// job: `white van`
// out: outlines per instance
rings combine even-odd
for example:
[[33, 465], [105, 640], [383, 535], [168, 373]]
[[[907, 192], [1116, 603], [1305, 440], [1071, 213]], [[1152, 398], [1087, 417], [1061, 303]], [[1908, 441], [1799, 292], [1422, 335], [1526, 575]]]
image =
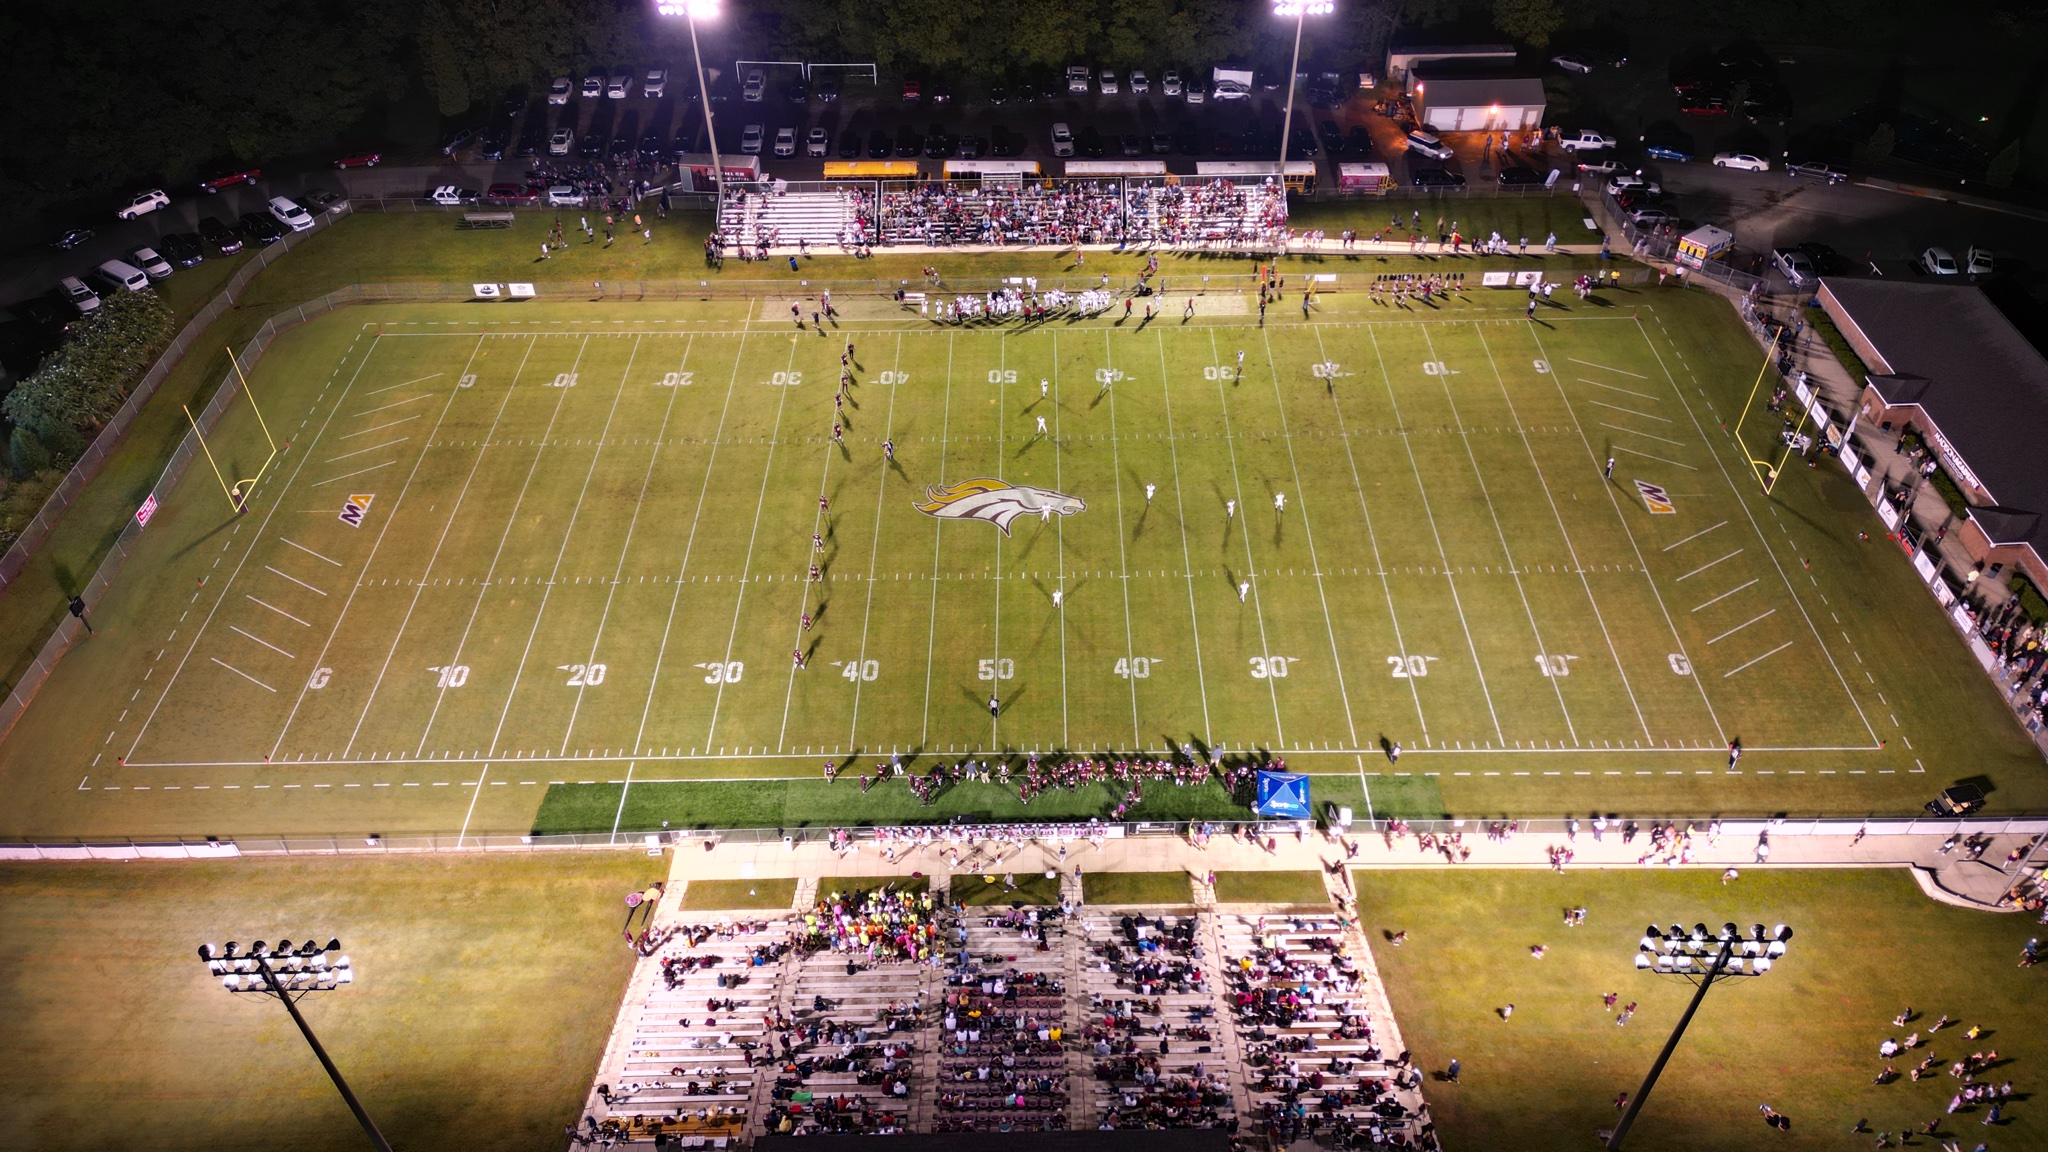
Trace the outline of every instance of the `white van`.
[[288, 197], [279, 196], [271, 198], [268, 202], [268, 208], [271, 215], [280, 223], [295, 231], [310, 230], [314, 224], [313, 218], [303, 207]]
[[59, 291], [63, 298], [81, 315], [93, 312], [100, 306], [100, 297], [78, 277], [67, 276], [60, 279]]
[[111, 286], [116, 285], [131, 292], [145, 290], [149, 285], [149, 278], [142, 270], [120, 259], [110, 259], [100, 264], [97, 269], [99, 279]]

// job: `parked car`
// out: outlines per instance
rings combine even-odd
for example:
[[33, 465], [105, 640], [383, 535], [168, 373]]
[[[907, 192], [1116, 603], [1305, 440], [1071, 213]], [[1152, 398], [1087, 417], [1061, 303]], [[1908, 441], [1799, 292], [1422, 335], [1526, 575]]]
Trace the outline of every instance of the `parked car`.
[[569, 155], [575, 143], [576, 133], [571, 127], [558, 127], [550, 134], [547, 151], [550, 156], [561, 157]]
[[1826, 180], [1830, 185], [1848, 180], [1847, 172], [1827, 162], [1818, 160], [1788, 161], [1785, 169], [1788, 176], [1795, 177], [1801, 176]]
[[1172, 153], [1174, 149], [1174, 139], [1170, 133], [1163, 131], [1153, 131], [1149, 137], [1149, 148], [1151, 153], [1157, 155], [1167, 155]]
[[101, 286], [103, 292], [139, 292], [149, 287], [150, 281], [146, 273], [123, 259], [109, 259], [99, 264], [89, 276]]
[[252, 184], [262, 177], [262, 170], [253, 168], [223, 174], [201, 182], [200, 189], [209, 194], [214, 194], [226, 188], [244, 184]]
[[1644, 147], [1645, 155], [1651, 158], [1681, 163], [1691, 162], [1691, 154], [1684, 150], [1671, 146], [1651, 144]]
[[632, 82], [630, 74], [621, 72], [610, 75], [606, 91], [607, 98], [617, 100], [626, 98], [629, 94]]
[[1162, 94], [1168, 97], [1179, 97], [1183, 95], [1184, 89], [1182, 75], [1177, 69], [1166, 69], [1162, 75]]
[[313, 218], [305, 208], [289, 197], [278, 196], [270, 198], [267, 204], [269, 212], [278, 222], [294, 231], [304, 231], [312, 228], [314, 224]]
[[558, 106], [567, 105], [573, 92], [573, 81], [569, 76], [563, 75], [555, 78], [551, 83], [547, 98], [548, 104]]
[[546, 194], [546, 203], [551, 207], [583, 207], [586, 203], [586, 197], [579, 189], [567, 184], [557, 184], [548, 188]]
[[92, 238], [95, 234], [91, 229], [79, 228], [72, 228], [60, 233], [53, 243], [53, 247], [62, 250], [70, 250], [75, 248]]
[[1814, 264], [1807, 254], [1795, 247], [1779, 247], [1773, 249], [1772, 260], [1775, 267], [1794, 287], [1803, 287], [1814, 282], [1818, 277]]
[[603, 96], [606, 77], [602, 72], [592, 72], [585, 77], [580, 89], [581, 96], [585, 99], [597, 99]]
[[808, 157], [824, 157], [828, 152], [830, 141], [828, 130], [820, 126], [811, 128], [807, 134], [805, 144], [805, 152]]
[[1075, 153], [1075, 141], [1070, 126], [1064, 122], [1056, 122], [1051, 129], [1051, 144], [1054, 157], [1072, 157]]
[[138, 246], [129, 250], [127, 257], [128, 263], [142, 270], [149, 279], [153, 281], [170, 278], [174, 270], [168, 261], [153, 248], [148, 246]]
[[902, 81], [901, 90], [901, 97], [904, 102], [915, 103], [921, 101], [923, 93], [922, 82], [917, 78], [907, 78]]
[[476, 140], [477, 134], [474, 128], [458, 128], [445, 137], [439, 148], [440, 153], [446, 157], [454, 157]]
[[1522, 165], [1509, 165], [1501, 168], [1498, 173], [1498, 183], [1503, 187], [1518, 187], [1539, 186], [1544, 183], [1545, 177], [1530, 167]]
[[1417, 128], [1407, 133], [1406, 137], [1409, 150], [1439, 161], [1452, 159], [1454, 152], [1440, 138], [1426, 131]]
[[1972, 245], [1966, 252], [1965, 273], [1975, 276], [1988, 276], [1994, 272], [1994, 258], [1992, 253], [1987, 249]]
[[1617, 171], [1618, 164], [1611, 156], [1597, 160], [1591, 161], [1581, 161], [1577, 163], [1577, 170], [1582, 173], [1611, 174]]
[[1129, 85], [1131, 93], [1135, 95], [1150, 94], [1150, 82], [1146, 72], [1142, 69], [1133, 69], [1129, 76]]
[[820, 80], [813, 90], [814, 97], [821, 103], [834, 103], [840, 98], [841, 90], [841, 83], [837, 77], [827, 76]]
[[1959, 275], [1961, 270], [1952, 254], [1943, 247], [1930, 247], [1922, 252], [1917, 262], [1918, 270], [1927, 274], [1941, 276]]
[[475, 190], [463, 188], [450, 184], [438, 185], [430, 191], [429, 198], [435, 203], [446, 206], [457, 206], [477, 203], [478, 195]]
[[533, 187], [507, 182], [499, 182], [488, 186], [482, 199], [484, 203], [501, 207], [532, 206], [540, 203], [542, 194]]
[[778, 157], [794, 157], [797, 146], [797, 139], [794, 127], [783, 126], [777, 130], [773, 143], [773, 154]]
[[893, 152], [893, 144], [891, 136], [884, 130], [878, 127], [872, 130], [868, 138], [867, 153], [869, 159], [885, 159], [891, 156]]
[[1583, 74], [1590, 74], [1594, 69], [1592, 64], [1574, 55], [1566, 54], [1560, 54], [1550, 58], [1551, 63], [1565, 70]]
[[78, 277], [68, 275], [60, 280], [57, 292], [79, 315], [83, 316], [97, 310], [101, 302], [98, 294]]
[[166, 259], [178, 268], [189, 268], [195, 266], [204, 261], [204, 252], [199, 235], [195, 233], [168, 233], [159, 240], [158, 249]]
[[315, 190], [301, 194], [298, 198], [300, 203], [306, 207], [309, 212], [318, 213], [328, 210], [331, 206], [344, 199], [340, 194], [324, 190]]
[[863, 144], [861, 135], [857, 130], [849, 129], [840, 134], [837, 153], [841, 159], [856, 159], [862, 154]]
[[1465, 185], [1466, 179], [1462, 174], [1454, 173], [1438, 168], [1414, 168], [1411, 173], [1411, 181], [1414, 186], [1423, 187], [1459, 187]]
[[[1249, 87], [1237, 81], [1231, 80], [1224, 80], [1216, 83], [1212, 93], [1213, 98], [1218, 101], [1228, 101], [1248, 99], [1251, 94]], [[1191, 103], [1201, 103], [1192, 89], [1187, 100]]]
[[1369, 131], [1362, 125], [1354, 124], [1345, 135], [1345, 152], [1352, 159], [1363, 159], [1372, 155], [1373, 146]]
[[1808, 257], [1819, 276], [1842, 275], [1852, 271], [1852, 265], [1834, 249], [1827, 245], [1814, 242], [1807, 242], [1797, 245], [1797, 249]]
[[1083, 128], [1075, 141], [1081, 155], [1090, 159], [1100, 159], [1106, 155], [1107, 148], [1100, 133], [1092, 124]]
[[1732, 152], [1724, 152], [1715, 154], [1712, 163], [1716, 167], [1756, 172], [1768, 171], [1770, 166], [1767, 160], [1752, 154]]
[[1729, 111], [1726, 99], [1721, 95], [1704, 93], [1696, 90], [1683, 95], [1679, 102], [1679, 111], [1690, 115], [1705, 116], [1726, 116]]
[[952, 101], [953, 94], [950, 84], [942, 78], [925, 85], [925, 96], [932, 104], [946, 104]]
[[752, 123], [744, 126], [741, 136], [740, 150], [743, 154], [758, 155], [762, 150], [764, 139], [764, 128], [762, 124]]
[[1589, 129], [1581, 129], [1559, 140], [1560, 147], [1571, 153], [1612, 149], [1618, 144], [1615, 138]]
[[117, 218], [124, 220], [134, 219], [167, 206], [170, 202], [167, 194], [162, 189], [152, 189], [136, 194], [129, 203], [116, 211]]
[[199, 234], [207, 243], [213, 245], [222, 256], [237, 254], [243, 248], [243, 238], [233, 227], [211, 217], [206, 217], [199, 220], [197, 226]]
[[910, 158], [920, 156], [924, 147], [924, 137], [913, 126], [906, 124], [899, 128], [895, 141], [894, 154], [900, 158]]
[[1662, 190], [1656, 182], [1647, 180], [1643, 176], [1623, 173], [1612, 176], [1606, 183], [1604, 191], [1610, 196], [1617, 196], [1625, 192], [1647, 192], [1653, 195], [1660, 195]]
[[1646, 207], [1637, 209], [1630, 214], [1630, 220], [1639, 227], [1654, 228], [1674, 224], [1677, 218], [1671, 213], [1661, 208]]
[[664, 68], [648, 68], [642, 83], [641, 90], [644, 97], [652, 99], [661, 99], [665, 94], [667, 72]]
[[377, 166], [382, 160], [381, 153], [368, 152], [349, 155], [338, 159], [335, 163], [336, 169], [368, 168]]
[[957, 142], [957, 155], [964, 160], [981, 159], [987, 148], [986, 143], [982, 137], [975, 135], [962, 135]]
[[1071, 94], [1086, 94], [1089, 90], [1091, 76], [1090, 69], [1085, 66], [1071, 65], [1065, 69], [1066, 91]]
[[1114, 95], [1120, 92], [1118, 79], [1113, 69], [1104, 69], [1099, 72], [1097, 79], [1099, 92], [1104, 95]]

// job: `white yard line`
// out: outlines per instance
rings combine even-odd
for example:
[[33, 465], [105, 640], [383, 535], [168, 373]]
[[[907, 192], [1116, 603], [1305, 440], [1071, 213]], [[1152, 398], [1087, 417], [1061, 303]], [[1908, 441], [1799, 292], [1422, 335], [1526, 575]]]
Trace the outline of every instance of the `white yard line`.
[[379, 464], [355, 471], [314, 482], [307, 487], [316, 488], [371, 473], [396, 464], [398, 462], [395, 458]]
[[[1480, 489], [1504, 557], [1535, 642], [1537, 653], [1548, 655], [1552, 651], [1545, 640], [1529, 599], [1497, 508], [1492, 500], [1460, 411], [1449, 385], [1449, 375], [1436, 377], [1453, 416], [1454, 425], [1473, 471], [1474, 480]], [[1545, 675], [1545, 679], [1550, 683], [1573, 744], [1577, 743], [1576, 728], [1562, 693], [1562, 677]], [[1431, 361], [1442, 363], [1427, 329], [1422, 329]], [[1486, 354], [1491, 364], [1491, 355], [1489, 350]]]
[[1696, 613], [1744, 590], [1759, 583], [1759, 578], [1752, 578], [1744, 583], [1705, 602], [1690, 610], [1690, 613]]
[[1709, 453], [1776, 571], [1816, 641], [1823, 657], [1835, 673], [1838, 681], [1864, 725], [1873, 745], [1878, 743], [1874, 728], [1853, 692], [1829, 645], [1820, 637], [1817, 626], [1768, 541], [1744, 497], [1718, 452], [1714, 448], [1690, 403], [1685, 398], [1668, 366], [1650, 338], [1645, 327], [1637, 320], [1637, 329], [1655, 358], [1666, 380], [1701, 439], [1709, 444]]
[[[1116, 414], [1116, 383], [1113, 376], [1104, 389], [1108, 393], [1112, 458], [1112, 485], [1117, 511], [1116, 536], [1119, 550], [1118, 583], [1126, 635], [1126, 660], [1135, 653], [1134, 628], [1130, 613], [1129, 590], [1130, 572], [1127, 555], [1126, 533], [1121, 492], [1124, 479], [1121, 469]], [[1130, 703], [1133, 728], [1132, 748], [1142, 748], [1142, 733], [1137, 702], [1136, 677], [1127, 675], [1125, 679]], [[1110, 329], [1104, 329], [1105, 369], [1115, 372], [1109, 337]]]
[[[1305, 538], [1308, 548], [1320, 605], [1325, 619], [1326, 631], [1350, 741], [1356, 746], [1358, 742], [1357, 730], [1341, 664], [1341, 656], [1327, 599], [1319, 557], [1314, 538], [1307, 502], [1307, 488], [1304, 484], [1292, 442], [1290, 425], [1287, 418], [1267, 331], [1260, 327], [1260, 338], [1265, 349], [1268, 370], [1282, 427], [1282, 443], [1286, 446]], [[1320, 348], [1321, 336], [1318, 330], [1317, 335]]]
[[1744, 552], [1745, 548], [1738, 548], [1733, 551], [1698, 567], [1675, 579], [1673, 583], [1682, 582]]
[[1655, 402], [1661, 399], [1653, 394], [1644, 393], [1581, 377], [1577, 378], [1579, 382]]
[[274, 694], [277, 690], [246, 672], [215, 657], [208, 657], [214, 663], [225, 669]]
[[337, 442], [377, 432], [422, 418], [422, 416], [417, 414], [397, 420], [352, 433], [336, 437]]
[[429, 398], [432, 393], [424, 393], [422, 395], [391, 403], [353, 414], [350, 418], [358, 418], [407, 405]]
[[1664, 547], [1661, 551], [1668, 553], [1683, 545], [1706, 535], [1727, 525], [1728, 521], [1724, 520], [1714, 525], [1690, 535], [1678, 541]]
[[[585, 661], [586, 669], [598, 662], [599, 649], [621, 579], [625, 563], [656, 466], [660, 459], [676, 398], [684, 389], [676, 385], [667, 389], [668, 395], [643, 481], [629, 518], [628, 530], [622, 541], [596, 629]], [[587, 684], [576, 687], [570, 716], [560, 742], [562, 748], [567, 749], [580, 711], [580, 704], [588, 688]], [[694, 342], [694, 335], [687, 337], [679, 370], [687, 365], [689, 351]], [[628, 379], [643, 337], [635, 337], [634, 351], [629, 358], [627, 373]], [[621, 813], [625, 794], [622, 789]]]
[[1681, 441], [1675, 440], [1638, 430], [1616, 425], [1602, 421], [1599, 426], [1627, 434], [1639, 436], [1677, 447], [1683, 447], [1686, 445]]
[[1709, 646], [1717, 643], [1754, 624], [1775, 614], [1775, 608], [1766, 611], [1724, 632], [1708, 641]]
[[[1167, 438], [1173, 474], [1176, 515], [1182, 547], [1192, 640], [1195, 654], [1198, 686], [1203, 712], [1203, 743], [1205, 748], [1213, 748], [1214, 744], [1196, 604], [1191, 548], [1186, 529], [1187, 514], [1178, 463], [1177, 436], [1171, 410], [1171, 393], [1164, 347], [1164, 329], [1154, 331], [1161, 373], [1161, 398], [1167, 426]], [[1212, 359], [1217, 353], [1214, 330], [1211, 328]]]
[[[1676, 625], [1652, 574], [1614, 486], [1603, 483], [1601, 487], [1608, 497], [1610, 505], [1637, 559], [1637, 569], [1642, 573], [1653, 598], [1666, 622], [1674, 646], [1688, 667], [1693, 667]], [[1600, 461], [1562, 383], [1553, 371], [1551, 377], [1560, 399], [1571, 416], [1590, 463], [1596, 468], [1600, 466]], [[1718, 741], [1725, 741], [1727, 737], [1709, 698], [1703, 681], [1695, 669], [1687, 678], [1692, 680], [1715, 728]], [[1528, 331], [1541, 357], [1552, 363], [1539, 335], [1532, 326]], [[1679, 542], [1681, 544], [1704, 535], [1722, 526], [1717, 524]]]
[[[871, 541], [871, 551], [865, 584], [866, 588], [857, 660], [864, 666], [868, 647], [876, 569], [879, 556], [879, 545], [890, 463], [885, 460], [877, 483], [877, 505]], [[854, 681], [854, 696], [846, 746], [857, 749], [858, 720], [864, 682], [857, 677]], [[889, 386], [889, 403], [885, 417], [884, 440], [893, 436], [893, 412], [898, 392], [909, 385], [900, 382]], [[893, 363], [901, 367], [902, 335], [898, 332]]]
[[1774, 648], [1731, 670], [1723, 675], [1724, 679], [1729, 678], [1738, 673], [1787, 648], [1792, 646], [1793, 641], [1788, 641]]
[[[445, 664], [449, 666], [461, 664], [461, 654], [492, 583], [505, 546], [517, 523], [524, 498], [546, 448], [555, 423], [569, 393], [569, 389], [559, 389], [556, 402], [540, 437], [527, 473], [509, 511], [491, 560], [481, 581], [451, 658]], [[456, 502], [428, 561], [428, 572], [461, 509], [484, 455], [491, 446], [492, 435], [518, 386], [520, 377], [537, 342], [533, 340], [528, 346], [508, 385], [505, 397], [482, 441]], [[418, 747], [423, 749], [449, 689], [445, 686], [437, 686], [434, 704], [424, 725]], [[403, 621], [381, 666], [376, 685], [381, 684], [405, 630]], [[351, 735], [351, 745], [369, 711], [366, 704]], [[584, 336], [572, 365], [579, 363], [589, 338]], [[408, 618], [419, 597], [417, 591], [408, 609]]]
[[[650, 682], [632, 749], [636, 756], [644, 751], [645, 734], [670, 639], [697, 533], [704, 521], [704, 510], [720, 444], [744, 355], [746, 335], [741, 333], [736, 351], [733, 369], [712, 438], [698, 498], [689, 521], [690, 526], [673, 583], [674, 588]], [[631, 785], [630, 778], [622, 789], [620, 804], [612, 831], [615, 840]]]
[[328, 593], [313, 585], [290, 575], [270, 565], [263, 565], [266, 570], [326, 599]]
[[344, 566], [343, 564], [287, 538], [279, 537], [280, 542], [323, 561], [333, 566], [340, 567]]
[[[1342, 411], [1342, 404], [1335, 390], [1329, 389], [1328, 394], [1340, 441], [1344, 447], [1367, 536], [1367, 542], [1373, 557], [1373, 569], [1378, 573], [1398, 651], [1404, 654], [1408, 651], [1402, 631], [1394, 598], [1377, 542], [1377, 537], [1359, 473], [1355, 452]], [[1429, 738], [1426, 716], [1420, 701], [1416, 677], [1406, 677], [1425, 746]], [[1326, 363], [1329, 358], [1322, 336], [1322, 327], [1317, 325], [1318, 352]]]
[[1630, 415], [1654, 420], [1663, 423], [1670, 424], [1674, 422], [1670, 419], [1649, 413], [1642, 412], [1597, 400], [1587, 399], [1585, 403], [1624, 413]]
[[1581, 562], [1545, 474], [1541, 467], [1499, 367], [1484, 336], [1483, 327], [1475, 326], [1475, 330], [1529, 461], [1535, 473], [1571, 562], [1572, 569], [1578, 576], [1583, 592], [1599, 626], [1610, 655], [1646, 739], [1654, 743], [1654, 737], [1643, 713], [1618, 650], [1590, 584], [1585, 567]]
[[294, 654], [253, 634], [235, 625], [229, 625], [231, 630], [264, 647], [285, 656], [290, 659], [297, 659]]
[[394, 440], [380, 443], [366, 448], [358, 449], [329, 458], [325, 463], [331, 464], [343, 460], [392, 447], [409, 441], [411, 437], [401, 437]]
[[1658, 461], [1690, 471], [1698, 472], [1698, 468], [1659, 456], [1642, 452], [1619, 445], [1612, 445], [1612, 451]]
[[[1239, 507], [1247, 513], [1244, 530], [1239, 533], [1245, 554], [1246, 568], [1242, 578], [1250, 583], [1250, 599], [1260, 638], [1260, 660], [1268, 659], [1272, 653], [1263, 618], [1260, 582], [1256, 575], [1256, 566], [1250, 546], [1252, 507], [1245, 499], [1235, 451], [1235, 437], [1229, 415], [1227, 392], [1223, 381], [1218, 379], [1219, 404], [1224, 424], [1223, 437], [1232, 471], [1233, 491]], [[1284, 743], [1284, 725], [1278, 704], [1276, 677], [1265, 676], [1275, 723], [1274, 745]]]
[[1372, 343], [1390, 405], [1393, 410], [1400, 437], [1417, 483], [1418, 493], [1444, 571], [1447, 586], [1460, 621], [1496, 734], [1496, 739], [1505, 744], [1505, 738], [1477, 652], [1469, 620], [1465, 614], [1438, 525], [1434, 517], [1421, 471], [1392, 385], [1391, 378], [1375, 334], [1368, 327], [1367, 334]]
[[[1000, 705], [1001, 685], [1001, 604], [1004, 572], [1003, 567], [1003, 545], [1008, 533], [996, 532], [994, 536], [992, 655], [995, 661], [991, 695]], [[997, 383], [998, 426], [993, 442], [997, 480], [1003, 480], [1005, 446], [1003, 441], [1006, 399], [1005, 387], [999, 375]], [[991, 710], [990, 727], [990, 747], [1000, 747], [999, 730], [1001, 715], [999, 706]], [[999, 368], [1006, 366], [1007, 334], [998, 331]]]
[[1584, 366], [1612, 372], [1640, 379], [1650, 379], [1647, 376], [1629, 371], [1581, 360], [1571, 357], [1570, 362], [1580, 364]]
[[304, 627], [312, 627], [309, 623], [298, 617], [252, 595], [245, 594], [245, 597], [255, 603]]
[[[936, 602], [938, 597], [940, 561], [940, 531], [946, 521], [934, 516], [934, 556], [932, 569], [924, 695], [919, 748], [929, 748], [929, 716], [936, 627]], [[957, 338], [956, 333], [948, 332], [946, 378], [941, 435], [939, 439], [939, 465], [937, 485], [945, 485], [946, 447], [950, 428], [950, 400], [954, 351]]]
[[[1065, 448], [1061, 438], [1061, 418], [1063, 414], [1059, 385], [1058, 334], [1057, 330], [1051, 332], [1053, 364], [1048, 376], [1050, 383], [1050, 400], [1053, 406], [1052, 442], [1055, 471], [1055, 490], [1063, 492], [1063, 459]], [[1060, 748], [1071, 747], [1070, 732], [1069, 678], [1066, 619], [1063, 608], [1055, 614], [1060, 639], [1062, 732]], [[1064, 599], [1065, 582], [1064, 527], [1065, 516], [1054, 518], [1058, 586]]]
[[[752, 563], [762, 512], [770, 487], [775, 449], [780, 437], [781, 420], [791, 386], [785, 385], [778, 389], [775, 424], [768, 441], [769, 446], [742, 569], [733, 617], [722, 661], [730, 665], [747, 590], [751, 581]], [[714, 697], [713, 706], [703, 745], [708, 748], [713, 746], [720, 707], [727, 682], [721, 675]], [[785, 373], [793, 366], [797, 344], [792, 340]]]
[[[281, 504], [282, 494], [287, 493], [312, 456], [313, 450], [330, 426], [338, 411], [374, 353], [379, 338], [373, 337], [370, 347], [365, 352], [354, 373], [326, 417], [280, 492], [280, 500], [272, 503], [242, 557], [237, 563], [219, 597], [209, 609], [178, 664], [166, 681], [158, 697], [133, 740], [124, 759], [131, 758], [159, 709], [167, 698], [202, 636], [220, 609], [227, 601], [227, 590], [233, 587], [244, 566], [255, 553], [256, 547]], [[302, 686], [300, 700], [304, 691]]]
[[[412, 380], [368, 391], [364, 396], [372, 396], [400, 388], [420, 383], [442, 376], [443, 372], [436, 372], [426, 376]], [[468, 334], [484, 335], [485, 333], [479, 332], [477, 333], [463, 333]]]
[[634, 337], [635, 341], [608, 412], [576, 499], [563, 530], [557, 554], [543, 587], [541, 599], [533, 618], [497, 723], [487, 747], [492, 755], [499, 754], [499, 741], [511, 711], [531, 653], [531, 649], [551, 600], [575, 525], [592, 479], [603, 456], [610, 429], [615, 421], [617, 409], [627, 387], [642, 337]]

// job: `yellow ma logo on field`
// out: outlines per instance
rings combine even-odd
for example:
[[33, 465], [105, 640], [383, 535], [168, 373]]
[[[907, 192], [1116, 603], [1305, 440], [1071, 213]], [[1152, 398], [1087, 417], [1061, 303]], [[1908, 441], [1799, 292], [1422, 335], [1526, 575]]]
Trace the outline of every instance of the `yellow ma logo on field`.
[[1651, 514], [1675, 514], [1675, 506], [1664, 489], [1657, 485], [1640, 480], [1633, 481]]
[[375, 494], [352, 494], [347, 499], [339, 515], [339, 519], [353, 527], [361, 527]]
[[1007, 536], [1012, 522], [1019, 516], [1030, 513], [1048, 521], [1055, 513], [1065, 516], [1085, 510], [1086, 504], [1079, 498], [1041, 488], [1012, 484], [993, 478], [976, 478], [941, 487], [928, 486], [926, 502], [914, 502], [914, 507], [925, 514], [943, 519], [977, 519], [992, 522]]

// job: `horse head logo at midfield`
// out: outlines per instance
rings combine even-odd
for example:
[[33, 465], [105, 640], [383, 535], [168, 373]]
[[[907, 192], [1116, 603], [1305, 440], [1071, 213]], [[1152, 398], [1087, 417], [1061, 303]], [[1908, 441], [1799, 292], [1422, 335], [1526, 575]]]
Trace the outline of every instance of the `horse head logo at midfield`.
[[941, 487], [928, 486], [926, 502], [913, 502], [918, 511], [942, 519], [976, 519], [993, 522], [1007, 537], [1012, 521], [1028, 512], [1048, 521], [1055, 513], [1064, 516], [1084, 511], [1086, 506], [1082, 499], [1046, 489], [1012, 484], [993, 478], [976, 478]]

